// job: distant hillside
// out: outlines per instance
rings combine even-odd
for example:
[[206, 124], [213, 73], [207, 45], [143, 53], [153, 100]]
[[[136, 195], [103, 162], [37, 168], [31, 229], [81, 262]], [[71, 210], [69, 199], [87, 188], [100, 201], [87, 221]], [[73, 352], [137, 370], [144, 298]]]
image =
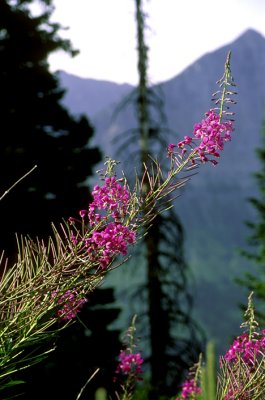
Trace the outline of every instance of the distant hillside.
[[67, 73], [63, 71], [59, 71], [59, 76], [62, 86], [67, 90], [64, 99], [64, 104], [70, 109], [72, 113], [77, 114], [84, 113], [91, 117], [103, 109], [112, 105], [118, 101], [131, 90], [132, 86], [128, 84], [117, 84], [112, 82], [81, 78]]
[[[246, 239], [249, 233], [244, 221], [255, 218], [254, 212], [247, 199], [257, 193], [256, 183], [252, 174], [260, 168], [255, 152], [260, 143], [261, 124], [265, 116], [264, 110], [265, 90], [265, 38], [254, 30], [248, 30], [231, 44], [203, 56], [174, 78], [155, 87], [158, 93], [162, 93], [169, 128], [173, 131], [168, 138], [168, 142], [175, 142], [192, 131], [193, 125], [201, 120], [204, 114], [212, 105], [210, 100], [211, 94], [217, 90], [216, 81], [222, 76], [224, 64], [228, 50], [232, 51], [231, 66], [238, 92], [237, 99], [238, 104], [234, 107], [236, 123], [232, 142], [227, 144], [218, 166], [214, 167], [207, 165], [203, 166], [184, 190], [185, 194], [176, 200], [176, 209], [185, 228], [186, 238], [186, 254], [196, 282], [194, 290], [196, 314], [211, 336], [218, 341], [220, 352], [226, 346], [230, 336], [238, 333], [241, 320], [238, 304], [242, 301], [246, 302], [246, 292], [234, 283], [234, 278], [239, 276], [244, 270], [254, 267], [239, 255], [238, 248], [246, 247]], [[113, 115], [117, 105], [133, 88], [125, 86], [123, 95], [115, 85], [113, 88], [116, 96], [107, 101], [108, 86], [96, 81], [91, 91], [84, 90], [88, 99], [84, 105], [82, 100], [77, 104], [75, 98], [77, 89], [70, 86], [66, 103], [73, 112], [85, 112], [91, 117], [96, 130], [95, 143], [100, 145], [106, 155], [114, 157], [117, 146], [117, 137], [129, 129], [137, 127], [133, 107], [128, 107], [113, 120]], [[99, 95], [97, 105], [97, 114], [92, 105], [93, 97], [98, 90]], [[84, 98], [83, 90], [85, 82], [78, 88], [80, 99]], [[132, 164], [126, 153], [123, 166]]]

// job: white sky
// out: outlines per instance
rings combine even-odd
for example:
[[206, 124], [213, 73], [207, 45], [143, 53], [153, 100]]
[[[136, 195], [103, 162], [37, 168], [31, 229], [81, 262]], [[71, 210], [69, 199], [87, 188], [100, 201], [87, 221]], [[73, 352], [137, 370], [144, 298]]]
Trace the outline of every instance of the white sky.
[[[146, 21], [149, 28], [146, 32], [146, 40], [149, 47], [149, 78], [151, 83], [157, 83], [172, 78], [206, 52], [212, 51], [234, 40], [248, 28], [256, 29], [265, 36], [265, 0], [144, 0], [144, 10], [148, 16]], [[136, 26], [135, 25], [135, 0], [54, 0], [55, 9], [52, 20], [70, 28], [60, 35], [70, 39], [75, 48], [80, 49], [80, 54], [73, 59], [61, 53], [55, 54], [49, 59], [52, 72], [59, 69], [81, 77], [112, 81], [119, 83], [137, 84]]]

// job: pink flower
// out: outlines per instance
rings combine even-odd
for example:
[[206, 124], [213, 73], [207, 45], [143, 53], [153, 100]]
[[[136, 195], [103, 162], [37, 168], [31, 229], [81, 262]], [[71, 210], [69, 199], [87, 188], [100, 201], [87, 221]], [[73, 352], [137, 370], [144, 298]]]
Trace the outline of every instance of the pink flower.
[[119, 357], [119, 363], [116, 370], [116, 374], [123, 374], [127, 375], [129, 374], [133, 374], [137, 376], [141, 374], [142, 374], [142, 369], [143, 359], [140, 354], [141, 353], [132, 354], [134, 353], [126, 353], [125, 351], [121, 351]]
[[[206, 118], [201, 121], [201, 123], [194, 125], [193, 133], [193, 137], [188, 136], [184, 136], [184, 139], [177, 144], [177, 148], [181, 149], [181, 153], [175, 152], [174, 151], [175, 144], [170, 144], [168, 147], [168, 155], [172, 157], [181, 157], [185, 154], [188, 154], [188, 150], [193, 154], [193, 158], [198, 157], [200, 161], [204, 163], [210, 161], [213, 165], [217, 165], [217, 161], [211, 157], [220, 158], [220, 152], [224, 147], [224, 143], [231, 140], [231, 134], [234, 129], [231, 121], [225, 121], [221, 122], [219, 114], [215, 113], [212, 109], [206, 112]], [[199, 141], [198, 145], [194, 145], [197, 141]]]
[[228, 362], [237, 362], [241, 357], [243, 361], [249, 365], [253, 366], [258, 360], [257, 356], [261, 355], [265, 348], [264, 334], [263, 333], [257, 334], [254, 338], [250, 339], [248, 334], [244, 334], [236, 338], [224, 356], [225, 360]]
[[[105, 182], [103, 186], [96, 185], [92, 192], [93, 200], [89, 205], [88, 210], [80, 210], [79, 213], [82, 219], [88, 217], [88, 222], [92, 228], [91, 232], [91, 236], [85, 238], [71, 233], [70, 241], [76, 246], [79, 242], [83, 245], [90, 257], [90, 261], [104, 269], [108, 267], [112, 261], [114, 256], [119, 254], [126, 255], [128, 250], [128, 246], [135, 243], [136, 239], [136, 233], [132, 226], [125, 226], [124, 221], [129, 210], [130, 200], [130, 194], [126, 184], [120, 184], [113, 175], [112, 177], [105, 177]], [[70, 221], [73, 225], [75, 221], [72, 217]]]
[[[236, 398], [248, 399], [251, 398], [251, 387], [249, 387], [250, 391], [246, 390], [245, 383], [244, 381], [236, 380], [236, 378], [240, 372], [241, 365], [244, 365], [244, 371], [248, 371], [248, 380], [251, 381], [253, 374], [255, 375], [264, 361], [265, 341], [265, 332], [263, 331], [253, 332], [251, 336], [247, 333], [242, 334], [235, 339], [223, 357], [229, 365], [229, 371], [231, 371], [231, 376], [235, 377], [235, 384], [232, 379], [229, 385], [224, 400], [232, 400]], [[222, 368], [222, 360], [221, 358], [220, 363]]]
[[88, 214], [87, 210], [80, 210], [79, 213], [82, 219], [83, 218], [87, 215], [87, 212]]
[[[73, 291], [69, 290], [67, 290], [58, 300], [58, 304], [62, 307], [57, 311], [57, 315], [59, 319], [68, 321], [74, 318], [87, 300], [84, 298], [77, 298], [77, 293]], [[56, 297], [57, 294], [55, 290], [51, 296]]]
[[178, 143], [177, 147], [182, 148], [186, 145], [190, 145], [188, 144], [192, 143], [192, 138], [189, 136], [184, 136], [184, 140]]
[[167, 149], [168, 156], [171, 156], [174, 152], [174, 148], [177, 146], [174, 144], [169, 144], [167, 148]]
[[94, 231], [91, 237], [86, 239], [85, 244], [88, 252], [91, 256], [91, 260], [98, 261], [101, 267], [105, 269], [110, 263], [113, 257], [114, 256], [119, 254], [126, 255], [128, 250], [128, 245], [135, 243], [136, 239], [136, 233], [128, 227], [116, 222], [111, 222], [103, 229], [98, 231]]
[[[89, 221], [92, 226], [97, 223], [102, 219], [107, 217], [110, 212], [112, 217], [117, 222], [121, 217], [125, 216], [128, 210], [130, 198], [130, 194], [126, 185], [122, 185], [118, 182], [114, 176], [105, 178], [105, 184], [101, 187], [98, 185], [95, 186], [92, 192], [93, 200], [89, 206], [89, 210], [88, 214], [89, 218]], [[101, 210], [101, 214], [96, 214], [96, 210]]]
[[208, 161], [207, 155], [211, 155], [215, 157], [219, 157], [220, 155], [219, 151], [222, 151], [224, 147], [224, 142], [231, 140], [231, 133], [233, 130], [232, 122], [228, 121], [220, 122], [220, 116], [213, 111], [214, 110], [209, 110], [206, 114], [206, 118], [200, 123], [195, 125], [193, 132], [195, 139], [200, 140], [200, 144], [194, 149], [199, 155], [203, 161]]
[[195, 399], [196, 394], [200, 394], [201, 392], [201, 388], [197, 386], [197, 385], [194, 379], [188, 379], [182, 384], [182, 388], [181, 397], [177, 397], [176, 400], [189, 399]]

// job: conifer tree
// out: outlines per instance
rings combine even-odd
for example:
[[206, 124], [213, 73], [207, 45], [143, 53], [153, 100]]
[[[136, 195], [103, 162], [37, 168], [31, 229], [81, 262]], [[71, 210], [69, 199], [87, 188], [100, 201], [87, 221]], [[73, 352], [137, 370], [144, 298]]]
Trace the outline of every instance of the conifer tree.
[[[157, 400], [162, 395], [172, 396], [176, 391], [178, 386], [190, 365], [196, 362], [203, 343], [201, 334], [191, 314], [192, 308], [192, 297], [188, 287], [188, 268], [184, 256], [183, 247], [184, 235], [181, 223], [176, 213], [171, 209], [156, 216], [148, 230], [148, 234], [143, 238], [143, 258], [141, 258], [141, 268], [145, 267], [146, 283], [144, 290], [145, 294], [148, 331], [148, 346], [150, 350], [149, 361], [151, 377], [151, 389], [149, 395], [150, 400]], [[138, 167], [144, 173], [144, 165], [148, 167], [154, 154], [166, 152], [166, 135], [169, 130], [166, 126], [166, 119], [163, 112], [163, 103], [157, 89], [149, 85], [147, 73], [148, 65], [148, 48], [145, 42], [145, 15], [142, 8], [142, 0], [136, 0], [137, 45], [138, 57], [138, 70], [139, 82], [137, 87], [128, 97], [125, 105], [134, 105], [138, 127], [132, 130], [128, 130], [127, 143], [122, 134], [122, 150], [126, 149], [126, 159], [131, 148], [133, 152], [134, 165], [138, 159]], [[146, 192], [150, 190], [149, 182], [147, 175], [144, 184]], [[144, 320], [142, 315], [138, 320], [138, 326]], [[118, 155], [122, 157], [122, 153], [120, 150]], [[143, 324], [147, 324], [145, 318]], [[135, 143], [139, 144], [138, 149]]]
[[48, 56], [59, 49], [73, 55], [77, 54], [69, 41], [59, 38], [60, 24], [49, 22], [53, 9], [52, 0], [43, 0], [39, 2], [40, 12], [38, 16], [33, 16], [30, 7], [33, 2], [29, 0], [0, 0], [0, 128], [1, 132], [0, 163], [1, 171], [0, 194], [4, 193], [13, 183], [36, 164], [37, 168], [1, 201], [0, 214], [1, 221], [0, 240], [0, 248], [11, 255], [16, 245], [15, 234], [27, 234], [31, 236], [46, 237], [50, 232], [51, 221], [55, 223], [74, 214], [88, 202], [89, 194], [86, 179], [92, 172], [92, 166], [100, 160], [99, 150], [88, 146], [93, 134], [93, 130], [86, 116], [73, 117], [61, 102], [65, 91], [60, 86], [59, 78], [49, 70]]
[[[92, 168], [101, 158], [99, 150], [88, 145], [93, 133], [93, 129], [88, 119], [83, 115], [75, 117], [61, 104], [65, 92], [60, 86], [59, 77], [49, 71], [48, 56], [58, 50], [62, 50], [74, 56], [77, 52], [68, 40], [60, 38], [60, 24], [49, 22], [53, 9], [52, 0], [43, 0], [36, 2], [29, 0], [0, 0], [0, 130], [1, 134], [0, 157], [1, 174], [0, 185], [0, 196], [23, 175], [36, 165], [36, 169], [5, 196], [0, 203], [1, 228], [0, 233], [0, 251], [5, 250], [11, 265], [17, 254], [15, 234], [29, 235], [33, 240], [37, 236], [45, 242], [51, 231], [51, 222], [57, 224], [71, 216], [76, 216], [79, 210], [86, 207], [90, 200], [87, 177], [92, 174]], [[28, 383], [20, 389], [24, 394], [21, 398], [61, 398], [75, 399], [78, 392], [95, 369], [114, 361], [119, 349], [119, 332], [107, 330], [107, 325], [118, 316], [118, 309], [102, 309], [103, 305], [114, 300], [112, 291], [97, 290], [84, 309], [80, 317], [88, 329], [78, 323], [61, 333], [56, 341], [57, 349], [44, 362], [19, 373], [17, 378]], [[110, 384], [112, 377], [101, 371], [86, 392], [93, 396], [95, 385]], [[40, 12], [38, 16], [33, 16], [31, 10], [32, 3], [40, 5]], [[68, 381], [66, 385], [59, 382], [63, 374]], [[100, 340], [113, 345], [103, 347]], [[93, 297], [97, 303], [93, 305]], [[73, 364], [68, 365], [66, 359]], [[100, 345], [101, 351], [96, 351]]]
[[262, 146], [257, 151], [257, 155], [260, 161], [261, 167], [260, 171], [255, 174], [256, 181], [258, 185], [259, 193], [259, 197], [253, 197], [249, 199], [256, 211], [256, 216], [255, 221], [247, 222], [248, 225], [252, 233], [250, 237], [248, 238], [249, 250], [241, 252], [246, 257], [256, 265], [256, 269], [246, 273], [243, 278], [237, 279], [238, 282], [249, 290], [254, 292], [255, 298], [255, 311], [256, 317], [262, 327], [265, 327], [265, 123], [264, 121], [262, 131]]

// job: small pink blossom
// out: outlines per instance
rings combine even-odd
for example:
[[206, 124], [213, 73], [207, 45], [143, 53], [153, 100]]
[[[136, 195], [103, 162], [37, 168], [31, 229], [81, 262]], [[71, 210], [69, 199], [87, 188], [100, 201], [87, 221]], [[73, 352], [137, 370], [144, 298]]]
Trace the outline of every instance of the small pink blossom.
[[[61, 307], [57, 312], [57, 316], [62, 320], [68, 321], [76, 317], [77, 314], [81, 309], [84, 304], [87, 300], [84, 298], [78, 298], [76, 292], [69, 290], [67, 290], [58, 300], [58, 305], [62, 306]], [[57, 295], [56, 291], [55, 290], [51, 296], [56, 297]]]
[[134, 374], [137, 376], [143, 373], [142, 369], [143, 359], [140, 354], [141, 353], [134, 353], [136, 354], [130, 353], [126, 353], [125, 351], [121, 351], [119, 357], [119, 363], [116, 370], [116, 374], [123, 374], [127, 375], [130, 374]]
[[[206, 117], [199, 123], [194, 125], [193, 133], [193, 137], [189, 136], [184, 136], [184, 139], [177, 144], [177, 146], [182, 152], [173, 151], [176, 145], [172, 144], [168, 145], [168, 155], [172, 157], [183, 157], [184, 154], [189, 154], [193, 153], [193, 157], [198, 157], [200, 161], [204, 163], [209, 161], [215, 166], [218, 162], [211, 157], [220, 158], [220, 151], [222, 151], [224, 147], [224, 143], [231, 140], [231, 134], [234, 129], [233, 126], [232, 121], [225, 121], [221, 122], [220, 115], [211, 109], [205, 113]], [[195, 144], [198, 142], [199, 140], [199, 144]], [[190, 153], [187, 153], [189, 149]]]
[[236, 338], [224, 356], [224, 359], [229, 363], [238, 361], [240, 357], [246, 363], [252, 366], [258, 361], [258, 356], [264, 354], [265, 346], [264, 334], [255, 335], [255, 338], [250, 339], [248, 334], [244, 334]]
[[[89, 225], [92, 227], [91, 236], [85, 237], [80, 237], [77, 241], [77, 235], [71, 234], [71, 240], [74, 245], [77, 245], [79, 240], [90, 256], [90, 260], [104, 269], [108, 267], [112, 261], [114, 256], [121, 254], [126, 255], [128, 250], [128, 246], [135, 243], [136, 239], [136, 233], [132, 226], [125, 226], [124, 221], [129, 210], [130, 200], [130, 194], [126, 184], [122, 184], [113, 176], [105, 178], [105, 182], [102, 186], [96, 185], [92, 192], [93, 201], [89, 205], [87, 210], [82, 209], [79, 213], [83, 220], [87, 216]], [[73, 217], [69, 222], [74, 223]]]
[[197, 386], [197, 385], [194, 379], [187, 379], [182, 385], [182, 387], [181, 396], [176, 398], [176, 400], [191, 399], [195, 399], [196, 394], [200, 394], [201, 392], [201, 388]]
[[[93, 200], [89, 207], [88, 215], [91, 226], [99, 222], [110, 214], [115, 221], [118, 221], [120, 218], [125, 216], [128, 210], [130, 198], [130, 194], [126, 185], [127, 184], [122, 185], [118, 182], [114, 176], [105, 178], [105, 183], [102, 187], [98, 185], [95, 186], [92, 192]], [[101, 213], [96, 213], [97, 209]]]
[[167, 149], [168, 156], [171, 156], [174, 152], [174, 148], [177, 146], [174, 144], [169, 144], [167, 148]]
[[79, 213], [81, 217], [82, 218], [83, 218], [87, 215], [88, 211], [86, 210], [80, 210]]
[[136, 232], [132, 230], [128, 227], [116, 222], [110, 222], [104, 229], [97, 231], [98, 230], [93, 231], [92, 236], [85, 240], [85, 246], [87, 250], [90, 255], [91, 260], [98, 261], [101, 267], [105, 269], [109, 265], [111, 261], [114, 256], [119, 254], [126, 255], [128, 250], [128, 245], [134, 244], [136, 240]]
[[186, 145], [190, 145], [188, 144], [192, 143], [192, 138], [189, 136], [184, 136], [184, 140], [178, 143], [177, 146], [177, 147], [182, 148]]

